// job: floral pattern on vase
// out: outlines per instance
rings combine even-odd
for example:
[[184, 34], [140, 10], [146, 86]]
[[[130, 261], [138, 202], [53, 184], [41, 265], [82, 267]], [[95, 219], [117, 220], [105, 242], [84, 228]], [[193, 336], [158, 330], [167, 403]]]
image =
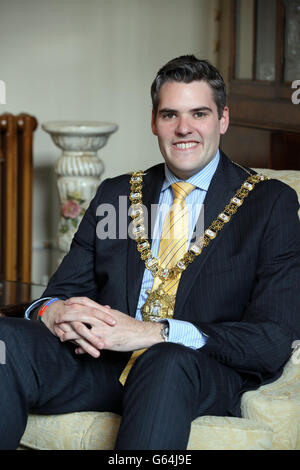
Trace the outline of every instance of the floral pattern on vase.
[[80, 221], [86, 210], [85, 203], [86, 202], [78, 192], [72, 193], [67, 193], [67, 200], [62, 204], [61, 209], [61, 217], [59, 229], [59, 233], [65, 233], [70, 230], [77, 229]]

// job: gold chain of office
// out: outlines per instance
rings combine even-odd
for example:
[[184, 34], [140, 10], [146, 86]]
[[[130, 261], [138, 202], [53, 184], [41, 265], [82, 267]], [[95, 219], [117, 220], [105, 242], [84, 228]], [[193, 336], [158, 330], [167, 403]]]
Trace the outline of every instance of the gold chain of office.
[[146, 268], [151, 272], [154, 278], [158, 277], [161, 282], [157, 289], [153, 291], [147, 290], [148, 297], [142, 309], [142, 313], [144, 321], [156, 321], [166, 318], [173, 318], [176, 295], [169, 295], [164, 290], [166, 280], [175, 280], [201, 253], [217, 235], [230, 220], [242, 205], [244, 200], [255, 187], [256, 183], [270, 179], [262, 174], [251, 174], [244, 182], [227, 204], [224, 209], [204, 232], [187, 251], [184, 255], [173, 267], [169, 269], [160, 265], [159, 259], [155, 258], [152, 253], [146, 235], [144, 223], [144, 214], [142, 202], [142, 195], [143, 171], [132, 172], [130, 180], [131, 190], [129, 197], [131, 204], [129, 214], [132, 219], [132, 233], [137, 245], [141, 258], [145, 263]]

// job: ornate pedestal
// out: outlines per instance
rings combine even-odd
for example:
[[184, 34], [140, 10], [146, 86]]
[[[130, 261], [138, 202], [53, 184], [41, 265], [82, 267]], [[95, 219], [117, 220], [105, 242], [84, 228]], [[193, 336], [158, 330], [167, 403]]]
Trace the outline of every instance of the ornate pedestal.
[[85, 211], [86, 210], [100, 183], [100, 178], [104, 170], [104, 166], [102, 160], [96, 156], [99, 149], [105, 146], [110, 135], [115, 132], [118, 128], [117, 124], [102, 122], [76, 121], [53, 121], [42, 124], [43, 130], [49, 133], [54, 143], [63, 151], [55, 166], [55, 171], [57, 175], [57, 184], [61, 207], [61, 211], [58, 232], [58, 247], [64, 256], [69, 250], [70, 244]]

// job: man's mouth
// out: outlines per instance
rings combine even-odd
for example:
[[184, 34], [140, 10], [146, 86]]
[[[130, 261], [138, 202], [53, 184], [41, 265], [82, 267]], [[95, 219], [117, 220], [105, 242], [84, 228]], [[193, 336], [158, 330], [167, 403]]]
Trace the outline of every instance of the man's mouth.
[[176, 142], [173, 144], [177, 149], [181, 150], [185, 150], [190, 149], [197, 146], [198, 144], [198, 142], [194, 141], [189, 141], [187, 142]]

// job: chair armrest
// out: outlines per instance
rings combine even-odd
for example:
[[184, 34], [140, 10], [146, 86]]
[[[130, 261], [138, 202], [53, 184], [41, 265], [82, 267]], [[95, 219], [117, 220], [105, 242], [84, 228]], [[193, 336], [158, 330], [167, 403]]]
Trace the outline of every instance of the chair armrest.
[[14, 317], [23, 317], [27, 308], [33, 303], [31, 302], [26, 302], [28, 303], [23, 303], [14, 305], [10, 305], [0, 306], [0, 317], [6, 316], [5, 317], [11, 316]]

